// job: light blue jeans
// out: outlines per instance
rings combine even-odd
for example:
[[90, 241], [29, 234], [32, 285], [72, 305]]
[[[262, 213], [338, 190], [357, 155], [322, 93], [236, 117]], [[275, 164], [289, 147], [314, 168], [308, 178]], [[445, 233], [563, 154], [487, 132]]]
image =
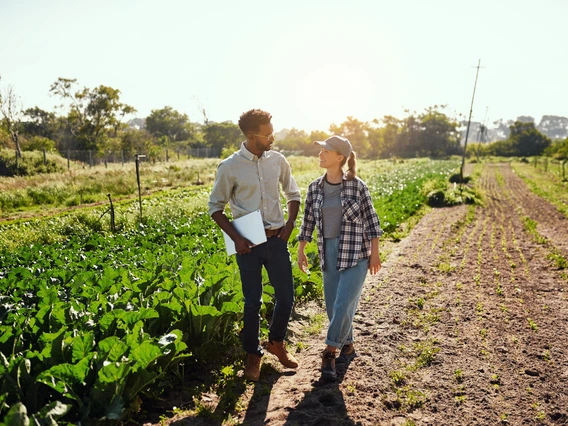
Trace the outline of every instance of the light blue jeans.
[[336, 270], [339, 244], [339, 237], [324, 239], [324, 256], [326, 268], [323, 272], [324, 290], [324, 296], [327, 314], [330, 322], [325, 343], [330, 346], [341, 348], [345, 345], [353, 342], [353, 320], [362, 291], [368, 268], [369, 259], [362, 259], [353, 267], [340, 271]]

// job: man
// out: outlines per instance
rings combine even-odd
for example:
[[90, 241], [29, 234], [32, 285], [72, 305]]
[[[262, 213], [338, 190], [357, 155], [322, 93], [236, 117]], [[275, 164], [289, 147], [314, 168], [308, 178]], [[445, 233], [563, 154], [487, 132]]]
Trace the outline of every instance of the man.
[[[271, 150], [274, 139], [271, 113], [258, 109], [252, 109], [242, 114], [238, 124], [246, 139], [241, 145], [240, 149], [219, 164], [208, 206], [211, 217], [235, 243], [237, 263], [239, 267], [244, 298], [244, 314], [243, 347], [247, 354], [247, 359], [244, 376], [249, 380], [258, 381], [260, 374], [260, 365], [263, 352], [259, 339], [260, 317], [263, 290], [262, 281], [262, 266], [266, 268], [275, 296], [275, 308], [269, 330], [269, 340], [266, 346], [267, 351], [277, 356], [280, 362], [288, 368], [297, 368], [298, 362], [286, 349], [284, 341], [294, 301], [292, 268], [287, 243], [295, 223], [301, 199], [299, 188], [291, 174], [291, 167], [283, 155]], [[257, 210], [261, 212], [266, 233], [267, 241], [256, 246], [237, 232], [223, 212], [228, 202], [235, 219]], [[286, 199], [288, 208], [288, 220], [284, 222], [279, 183]]]

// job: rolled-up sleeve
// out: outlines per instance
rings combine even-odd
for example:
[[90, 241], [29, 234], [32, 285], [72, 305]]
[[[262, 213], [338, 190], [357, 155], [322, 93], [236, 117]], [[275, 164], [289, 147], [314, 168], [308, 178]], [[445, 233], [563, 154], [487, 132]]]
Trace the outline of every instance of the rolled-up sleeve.
[[208, 212], [210, 216], [217, 211], [223, 211], [229, 201], [231, 193], [232, 181], [229, 171], [230, 167], [221, 162], [217, 169], [215, 181], [209, 198], [208, 207]]
[[380, 226], [380, 221], [373, 205], [372, 201], [368, 187], [364, 184], [362, 184], [360, 189], [361, 193], [361, 211], [366, 233], [368, 238], [371, 239], [382, 237], [383, 231]]
[[283, 156], [282, 158], [280, 180], [282, 187], [283, 192], [287, 203], [292, 201], [296, 201], [301, 202], [301, 193], [299, 188], [295, 180], [292, 175], [291, 171], [291, 167], [287, 160]]
[[310, 186], [307, 193], [304, 209], [304, 214], [298, 237], [297, 237], [299, 241], [305, 241], [312, 242], [312, 235], [316, 225], [316, 222], [313, 209], [313, 194], [312, 187]]

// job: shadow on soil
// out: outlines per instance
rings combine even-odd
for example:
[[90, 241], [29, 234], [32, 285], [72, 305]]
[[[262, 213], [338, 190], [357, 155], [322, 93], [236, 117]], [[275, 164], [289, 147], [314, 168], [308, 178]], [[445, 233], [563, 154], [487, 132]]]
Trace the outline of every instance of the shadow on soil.
[[243, 425], [264, 425], [272, 390], [276, 382], [284, 375], [292, 375], [296, 372], [288, 372], [282, 373], [276, 370], [271, 366], [267, 364], [263, 364], [261, 368], [261, 379], [255, 383], [253, 394], [250, 400], [246, 414], [243, 420]]
[[285, 424], [287, 426], [322, 425], [354, 426], [357, 424], [348, 415], [342, 392], [339, 385], [343, 380], [349, 366], [348, 364], [337, 364], [337, 380], [334, 384], [320, 379], [316, 380], [312, 383], [313, 389], [305, 394], [303, 400], [293, 409], [291, 409]]

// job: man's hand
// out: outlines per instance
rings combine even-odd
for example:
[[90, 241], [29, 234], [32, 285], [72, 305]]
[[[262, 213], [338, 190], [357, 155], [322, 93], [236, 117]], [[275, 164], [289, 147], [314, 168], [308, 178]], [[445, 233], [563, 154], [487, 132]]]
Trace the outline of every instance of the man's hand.
[[236, 252], [241, 255], [250, 253], [252, 248], [254, 245], [247, 239], [241, 236], [240, 236], [235, 240], [234, 240]]
[[286, 241], [287, 242], [294, 228], [294, 224], [290, 222], [287, 222], [279, 231], [277, 235], [277, 237], [282, 239]]

